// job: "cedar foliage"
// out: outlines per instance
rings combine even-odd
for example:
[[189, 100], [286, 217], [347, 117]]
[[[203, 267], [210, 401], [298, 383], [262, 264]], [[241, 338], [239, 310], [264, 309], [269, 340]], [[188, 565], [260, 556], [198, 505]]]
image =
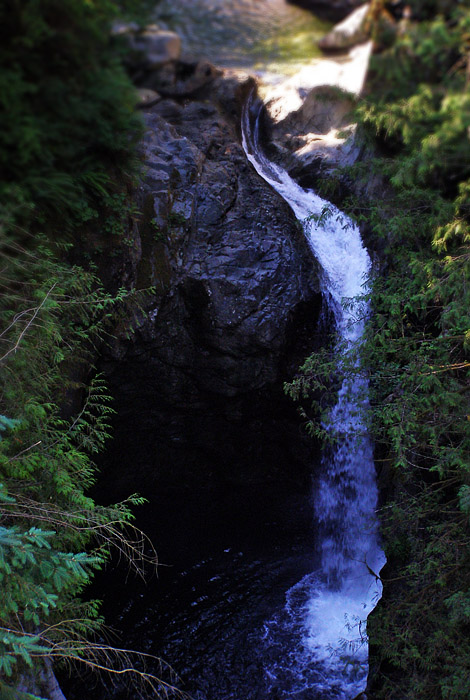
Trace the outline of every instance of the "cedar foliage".
[[364, 362], [372, 374], [372, 430], [378, 444], [382, 470], [392, 496], [382, 511], [385, 545], [389, 564], [384, 573], [385, 597], [370, 622], [371, 646], [377, 670], [372, 682], [375, 697], [426, 700], [459, 700], [470, 695], [469, 592], [470, 560], [470, 478], [469, 361], [470, 337], [470, 198], [470, 94], [468, 88], [468, 45], [470, 13], [467, 3], [456, 6], [448, 4], [446, 13], [435, 14], [428, 8], [421, 21], [413, 21], [389, 49], [374, 59], [370, 93], [359, 109], [360, 119], [368, 131], [376, 134], [389, 153], [377, 165], [392, 187], [387, 201], [375, 203], [375, 211], [366, 214], [374, 236], [381, 239], [384, 250], [384, 274], [374, 281], [372, 292], [373, 313], [365, 344]]
[[[111, 648], [95, 637], [102, 625], [98, 602], [81, 599], [91, 578], [115, 550], [140, 573], [146, 564], [157, 564], [150, 542], [133, 526], [130, 507], [142, 501], [133, 495], [124, 503], [101, 507], [86, 494], [95, 479], [94, 457], [109, 436], [110, 400], [102, 378], [93, 369], [93, 360], [118, 312], [126, 317], [127, 305], [136, 303], [133, 293], [122, 289], [110, 296], [94, 273], [68, 262], [71, 233], [76, 243], [89, 237], [91, 224], [107, 233], [110, 225], [118, 221], [119, 235], [125, 234], [128, 183], [136, 170], [135, 143], [141, 128], [134, 109], [135, 93], [120, 63], [120, 50], [110, 36], [111, 20], [143, 5], [140, 0], [4, 0], [0, 6], [0, 102], [2, 114], [0, 137], [0, 581], [0, 697], [33, 698], [46, 692], [52, 663], [61, 662], [130, 675], [137, 661], [132, 653]], [[167, 695], [173, 690], [144, 670], [133, 673], [140, 683], [131, 692], [135, 697]]]
[[[470, 383], [470, 108], [469, 69], [470, 3], [413, 2], [411, 21], [402, 27], [389, 47], [373, 57], [368, 92], [358, 107], [358, 120], [365, 134], [382, 154], [365, 169], [383, 177], [385, 196], [369, 203], [351, 197], [346, 207], [368, 229], [370, 239], [379, 252], [381, 270], [371, 281], [370, 303], [372, 311], [362, 349], [361, 371], [369, 373], [371, 390], [370, 429], [375, 439], [378, 471], [387, 497], [380, 514], [388, 564], [383, 571], [384, 597], [369, 619], [371, 662], [370, 695], [376, 700], [459, 700], [470, 697]], [[328, 386], [334, 364], [327, 355], [310, 358], [289, 390], [298, 398]], [[363, 177], [362, 165], [352, 175]], [[354, 359], [345, 371], [355, 372]], [[312, 418], [314, 432], [319, 421]], [[303, 415], [313, 415], [307, 407]]]
[[[113, 0], [4, 0], [0, 6], [0, 108], [2, 112], [2, 128], [0, 132], [0, 201], [7, 202], [18, 211], [26, 203], [34, 203], [36, 217], [42, 225], [60, 227], [60, 232], [96, 217], [103, 195], [109, 190], [113, 177], [122, 179], [131, 166], [135, 151], [135, 138], [139, 131], [139, 123], [134, 110], [135, 94], [119, 59], [118, 47], [109, 34], [111, 23], [123, 9]], [[129, 10], [138, 4], [137, 0], [128, 0], [124, 3]]]
[[[91, 361], [106, 332], [107, 323], [115, 319], [118, 307], [128, 304], [130, 294], [124, 290], [112, 296], [104, 291], [93, 274], [59, 261], [46, 247], [36, 247], [34, 252], [24, 250], [7, 235], [0, 249], [2, 294], [0, 346], [0, 404], [1, 408], [0, 473], [0, 580], [2, 591], [0, 606], [0, 696], [23, 697], [18, 685], [24, 682], [35, 694], [48, 690], [36, 684], [54, 660], [131, 676], [135, 665], [128, 651], [114, 649], [98, 641], [97, 635], [102, 625], [98, 601], [85, 601], [80, 597], [93, 575], [115, 552], [139, 573], [158, 562], [150, 541], [132, 525], [131, 507], [143, 501], [133, 494], [126, 502], [105, 507], [97, 505], [86, 493], [97, 475], [93, 459], [109, 436], [110, 400], [101, 376], [94, 374]], [[145, 689], [159, 696], [162, 689], [167, 696], [171, 689], [148, 672], [134, 670], [139, 684], [130, 691], [136, 697], [147, 697]], [[84, 396], [75, 412], [64, 411], [68, 394]], [[84, 372], [73, 371], [82, 365]], [[83, 375], [85, 381], [72, 378]]]

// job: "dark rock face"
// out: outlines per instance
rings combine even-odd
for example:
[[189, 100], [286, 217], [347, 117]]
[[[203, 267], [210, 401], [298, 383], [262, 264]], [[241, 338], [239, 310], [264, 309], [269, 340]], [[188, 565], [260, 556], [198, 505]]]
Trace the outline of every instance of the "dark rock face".
[[338, 22], [344, 18], [360, 5], [364, 4], [364, 0], [288, 0], [291, 4], [295, 4], [310, 10], [317, 16], [333, 22]]
[[[140, 288], [154, 287], [154, 293], [145, 301], [147, 314], [138, 315], [132, 339], [117, 338], [103, 364], [115, 396], [118, 416], [110, 460], [114, 462], [130, 440], [141, 464], [157, 459], [160, 472], [181, 482], [218, 472], [220, 478], [251, 479], [277, 473], [280, 451], [289, 451], [284, 433], [293, 430], [296, 455], [286, 456], [286, 463], [302, 462], [301, 451], [313, 449], [297, 439], [298, 425], [294, 407], [282, 396], [281, 379], [291, 375], [311, 349], [320, 306], [315, 263], [291, 210], [251, 168], [240, 145], [235, 120], [245, 92], [253, 87], [252, 80], [239, 81], [234, 78], [217, 78], [202, 99], [179, 101], [164, 98], [146, 112], [147, 129], [143, 144], [145, 176], [139, 192], [141, 218], [134, 232], [133, 265], [134, 284]], [[290, 428], [280, 414], [292, 416]]]

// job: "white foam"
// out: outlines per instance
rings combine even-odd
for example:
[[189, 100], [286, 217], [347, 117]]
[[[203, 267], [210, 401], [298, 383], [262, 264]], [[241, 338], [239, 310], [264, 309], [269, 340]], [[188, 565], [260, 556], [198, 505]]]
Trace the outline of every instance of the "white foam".
[[[372, 446], [365, 430], [362, 416], [368, 407], [368, 383], [357, 367], [356, 378], [344, 378], [336, 404], [331, 410], [327, 426], [339, 438], [323, 457], [321, 474], [314, 491], [314, 509], [321, 536], [322, 563], [320, 571], [306, 577], [287, 593], [286, 614], [273, 625], [298, 630], [303, 641], [291, 661], [297, 669], [297, 677], [304, 683], [303, 669], [313, 661], [327, 669], [326, 681], [314, 680], [314, 690], [335, 688], [333, 697], [350, 697], [364, 688], [368, 659], [366, 618], [381, 596], [382, 588], [378, 574], [385, 561], [378, 539], [376, 517], [377, 490]], [[358, 227], [340, 211], [310, 190], [304, 190], [281, 168], [267, 159], [259, 146], [259, 113], [252, 130], [250, 123], [250, 104], [245, 109], [243, 124], [243, 141], [247, 156], [257, 171], [290, 205], [303, 227], [308, 242], [322, 269], [321, 287], [334, 315], [338, 336], [338, 372], [361, 341], [368, 308], [362, 297], [368, 290], [371, 260], [362, 242]]]

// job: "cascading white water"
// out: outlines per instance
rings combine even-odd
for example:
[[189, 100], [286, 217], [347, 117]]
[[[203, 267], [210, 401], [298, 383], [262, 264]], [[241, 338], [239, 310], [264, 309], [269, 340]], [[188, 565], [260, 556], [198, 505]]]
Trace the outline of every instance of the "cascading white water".
[[[285, 612], [266, 626], [266, 638], [275, 645], [277, 636], [299, 630], [302, 640], [289, 655], [284, 669], [268, 667], [267, 672], [273, 683], [288, 670], [292, 688], [290, 697], [309, 698], [351, 698], [365, 688], [368, 655], [365, 619], [381, 596], [382, 586], [377, 575], [386, 560], [379, 546], [375, 513], [377, 493], [372, 447], [360, 417], [367, 406], [367, 381], [356, 372], [355, 378], [344, 379], [328, 421], [337, 438], [322, 460], [322, 474], [314, 489], [314, 510], [320, 533], [322, 555], [320, 571], [307, 576], [288, 592]], [[251, 98], [245, 106], [242, 127], [244, 148], [248, 158], [260, 175], [287, 201], [302, 224], [308, 242], [322, 269], [321, 282], [322, 292], [334, 316], [338, 338], [338, 373], [361, 341], [368, 305], [358, 297], [366, 293], [371, 262], [356, 225], [338, 210], [312, 191], [303, 189], [281, 168], [267, 159], [259, 145], [259, 126], [262, 104], [255, 110]], [[318, 671], [312, 676], [307, 670], [314, 664]]]

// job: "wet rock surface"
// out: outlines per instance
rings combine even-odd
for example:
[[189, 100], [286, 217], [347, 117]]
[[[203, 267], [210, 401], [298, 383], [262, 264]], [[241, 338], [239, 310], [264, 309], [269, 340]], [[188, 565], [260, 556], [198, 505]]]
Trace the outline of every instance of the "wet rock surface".
[[[144, 303], [145, 312], [135, 312], [133, 335], [128, 339], [118, 333], [102, 363], [116, 398], [116, 432], [107, 459], [111, 465], [132, 444], [136, 463], [147, 464], [152, 457], [159, 474], [181, 483], [206, 477], [239, 480], [272, 478], [289, 463], [293, 473], [305, 470], [305, 455], [313, 449], [309, 440], [298, 440], [298, 422], [294, 406], [283, 396], [282, 383], [312, 349], [321, 302], [315, 262], [289, 206], [261, 180], [247, 161], [238, 134], [239, 113], [245, 94], [254, 87], [252, 80], [231, 75], [224, 77], [214, 76], [189, 99], [165, 97], [145, 111], [146, 131], [141, 150], [145, 173], [138, 195], [139, 216], [127, 267], [127, 282], [141, 289], [152, 288]], [[127, 487], [125, 470], [120, 470], [124, 491]], [[133, 489], [140, 484], [132, 472]]]
[[276, 121], [276, 103], [269, 105], [265, 121], [265, 138], [270, 144], [270, 154], [273, 159], [280, 163], [302, 187], [317, 189], [319, 179], [330, 175], [340, 167], [351, 165], [360, 158], [364, 149], [355, 136], [355, 127], [351, 122], [351, 115], [355, 102], [354, 97], [332, 86], [317, 86], [310, 91], [299, 109], [288, 114], [284, 119]]

